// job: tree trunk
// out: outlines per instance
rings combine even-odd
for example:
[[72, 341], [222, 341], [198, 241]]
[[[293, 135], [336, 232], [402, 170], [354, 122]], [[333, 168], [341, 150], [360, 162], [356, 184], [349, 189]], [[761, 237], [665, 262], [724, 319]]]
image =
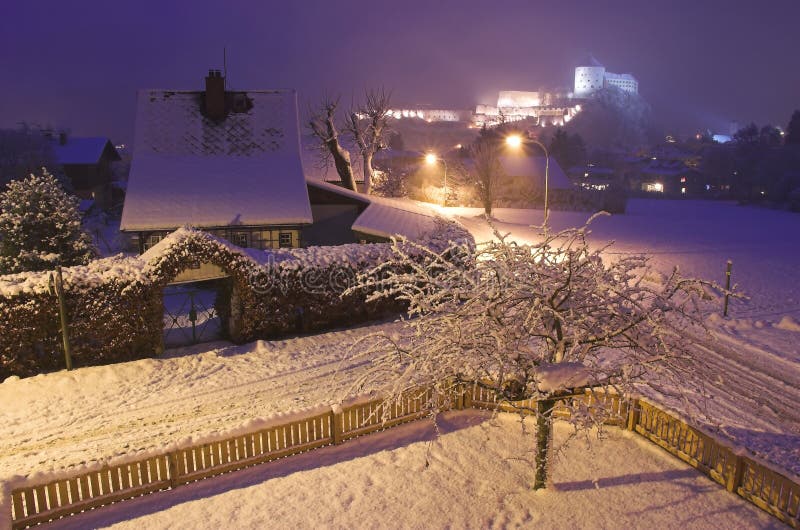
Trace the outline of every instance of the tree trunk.
[[549, 451], [553, 435], [552, 418], [552, 411], [555, 404], [555, 400], [541, 400], [537, 402], [536, 433], [535, 476], [533, 489], [538, 490], [546, 487], [548, 472], [548, 467]]
[[353, 174], [349, 155], [339, 144], [337, 138], [333, 138], [327, 141], [329, 150], [333, 158], [335, 167], [340, 178], [345, 187], [353, 191], [357, 191], [356, 183]]
[[484, 197], [483, 201], [485, 213], [487, 216], [491, 216], [492, 210], [492, 203], [491, 199], [485, 198]]
[[364, 194], [371, 194], [372, 180], [373, 171], [372, 164], [372, 154], [366, 154], [363, 156], [364, 188]]

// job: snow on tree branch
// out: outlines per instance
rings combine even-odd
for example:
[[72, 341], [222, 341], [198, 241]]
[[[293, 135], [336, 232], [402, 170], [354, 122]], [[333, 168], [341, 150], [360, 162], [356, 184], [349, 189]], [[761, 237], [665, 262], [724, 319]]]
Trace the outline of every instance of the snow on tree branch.
[[[456, 242], [438, 252], [401, 239], [392, 243], [394, 259], [361, 276], [360, 287], [370, 289], [372, 299], [389, 296], [397, 297], [408, 305], [404, 328], [396, 335], [375, 334], [364, 338], [353, 347], [353, 357], [367, 359], [369, 366], [347, 392], [377, 390], [394, 399], [410, 389], [422, 385], [436, 388], [428, 406], [434, 415], [456, 381], [486, 386], [507, 402], [528, 399], [549, 404], [544, 413], [550, 415], [558, 397], [588, 386], [599, 392], [614, 392], [627, 396], [646, 386], [682, 395], [703, 394], [703, 388], [686, 388], [687, 374], [709, 373], [694, 345], [708, 336], [701, 309], [715, 283], [682, 276], [676, 268], [660, 285], [646, 281], [647, 257], [629, 254], [614, 261], [602, 259], [609, 245], [592, 249], [587, 240], [591, 218], [585, 226], [556, 232], [543, 231], [541, 242], [531, 245], [514, 243], [496, 231], [494, 240], [475, 246]], [[608, 413], [599, 405], [576, 411], [571, 421], [589, 427]]]

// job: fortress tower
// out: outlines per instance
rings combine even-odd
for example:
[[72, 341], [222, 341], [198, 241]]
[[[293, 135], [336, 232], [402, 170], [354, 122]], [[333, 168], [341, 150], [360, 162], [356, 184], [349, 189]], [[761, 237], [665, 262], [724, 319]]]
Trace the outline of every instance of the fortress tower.
[[638, 93], [638, 81], [630, 74], [618, 74], [610, 72], [590, 54], [587, 60], [575, 69], [574, 90], [574, 97], [581, 98], [589, 97], [596, 91], [609, 86], [615, 86], [627, 92]]
[[603, 88], [606, 71], [605, 67], [601, 64], [590, 54], [588, 58], [581, 66], [575, 68], [574, 91], [575, 97], [587, 97], [597, 90]]

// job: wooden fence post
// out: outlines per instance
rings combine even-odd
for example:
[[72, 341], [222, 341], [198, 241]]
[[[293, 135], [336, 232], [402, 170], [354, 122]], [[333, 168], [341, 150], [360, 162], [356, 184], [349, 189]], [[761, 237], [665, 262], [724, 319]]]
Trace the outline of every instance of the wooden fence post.
[[732, 454], [730, 455], [734, 458], [732, 465], [729, 466], [729, 474], [726, 478], [726, 488], [729, 492], [736, 493], [738, 489], [742, 484], [745, 466], [745, 459], [738, 455]]
[[336, 445], [341, 444], [343, 436], [342, 428], [343, 430], [342, 421], [342, 409], [341, 405], [333, 405], [331, 408], [331, 416], [332, 428], [333, 444]]
[[639, 422], [640, 408], [639, 403], [637, 399], [632, 399], [628, 402], [627, 419], [627, 430], [634, 431], [636, 426]]
[[462, 409], [468, 409], [473, 407], [472, 396], [473, 398], [473, 383], [467, 382], [461, 383], [462, 393]]
[[49, 281], [49, 285], [51, 292], [57, 296], [59, 310], [59, 314], [66, 368], [69, 372], [72, 368], [71, 350], [69, 338], [69, 324], [63, 285], [63, 279], [61, 266], [57, 266], [55, 274], [50, 272]]
[[729, 295], [731, 280], [732, 261], [728, 259], [726, 266], [726, 284], [725, 288], [726, 292], [724, 298], [723, 316], [727, 317], [728, 312], [729, 300]]
[[454, 410], [464, 410], [464, 393], [463, 383], [452, 380], [450, 386], [451, 401]]
[[170, 484], [170, 488], [173, 489], [177, 487], [178, 473], [178, 468], [177, 464], [178, 456], [177, 457], [178, 450], [168, 452], [168, 467]]

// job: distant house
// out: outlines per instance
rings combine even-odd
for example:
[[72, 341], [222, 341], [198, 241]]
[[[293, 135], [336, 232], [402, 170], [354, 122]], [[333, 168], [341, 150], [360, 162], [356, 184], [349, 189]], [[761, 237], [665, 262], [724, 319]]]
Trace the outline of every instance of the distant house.
[[546, 172], [547, 172], [548, 189], [574, 189], [573, 185], [554, 157], [549, 157], [549, 165], [545, 157], [540, 156], [512, 155], [500, 156], [500, 164], [506, 176], [513, 179], [519, 179], [520, 182], [544, 190]]
[[553, 156], [549, 158], [549, 168], [546, 162], [546, 158], [542, 156], [530, 156], [522, 154], [511, 155], [501, 156], [499, 161], [503, 176], [498, 195], [499, 200], [513, 201], [522, 197], [529, 202], [537, 203], [542, 201], [545, 193], [545, 184], [547, 180], [547, 190], [550, 201], [554, 200], [557, 195], [573, 190], [574, 186]]
[[112, 163], [121, 159], [116, 149], [109, 139], [104, 137], [72, 137], [63, 132], [54, 141], [53, 150], [57, 163], [62, 166], [64, 173], [71, 181], [75, 194], [80, 198], [86, 200], [93, 200], [98, 207], [106, 209], [112, 206]]
[[263, 249], [385, 240], [396, 233], [411, 237], [434, 226], [435, 213], [430, 210], [366, 196], [306, 176], [301, 158], [296, 92], [289, 90], [228, 91], [220, 71], [210, 71], [204, 91], [144, 90], [139, 92], [133, 157], [120, 229], [131, 235], [135, 251], [144, 252], [172, 231], [184, 225], [190, 225], [221, 237], [240, 247]]

